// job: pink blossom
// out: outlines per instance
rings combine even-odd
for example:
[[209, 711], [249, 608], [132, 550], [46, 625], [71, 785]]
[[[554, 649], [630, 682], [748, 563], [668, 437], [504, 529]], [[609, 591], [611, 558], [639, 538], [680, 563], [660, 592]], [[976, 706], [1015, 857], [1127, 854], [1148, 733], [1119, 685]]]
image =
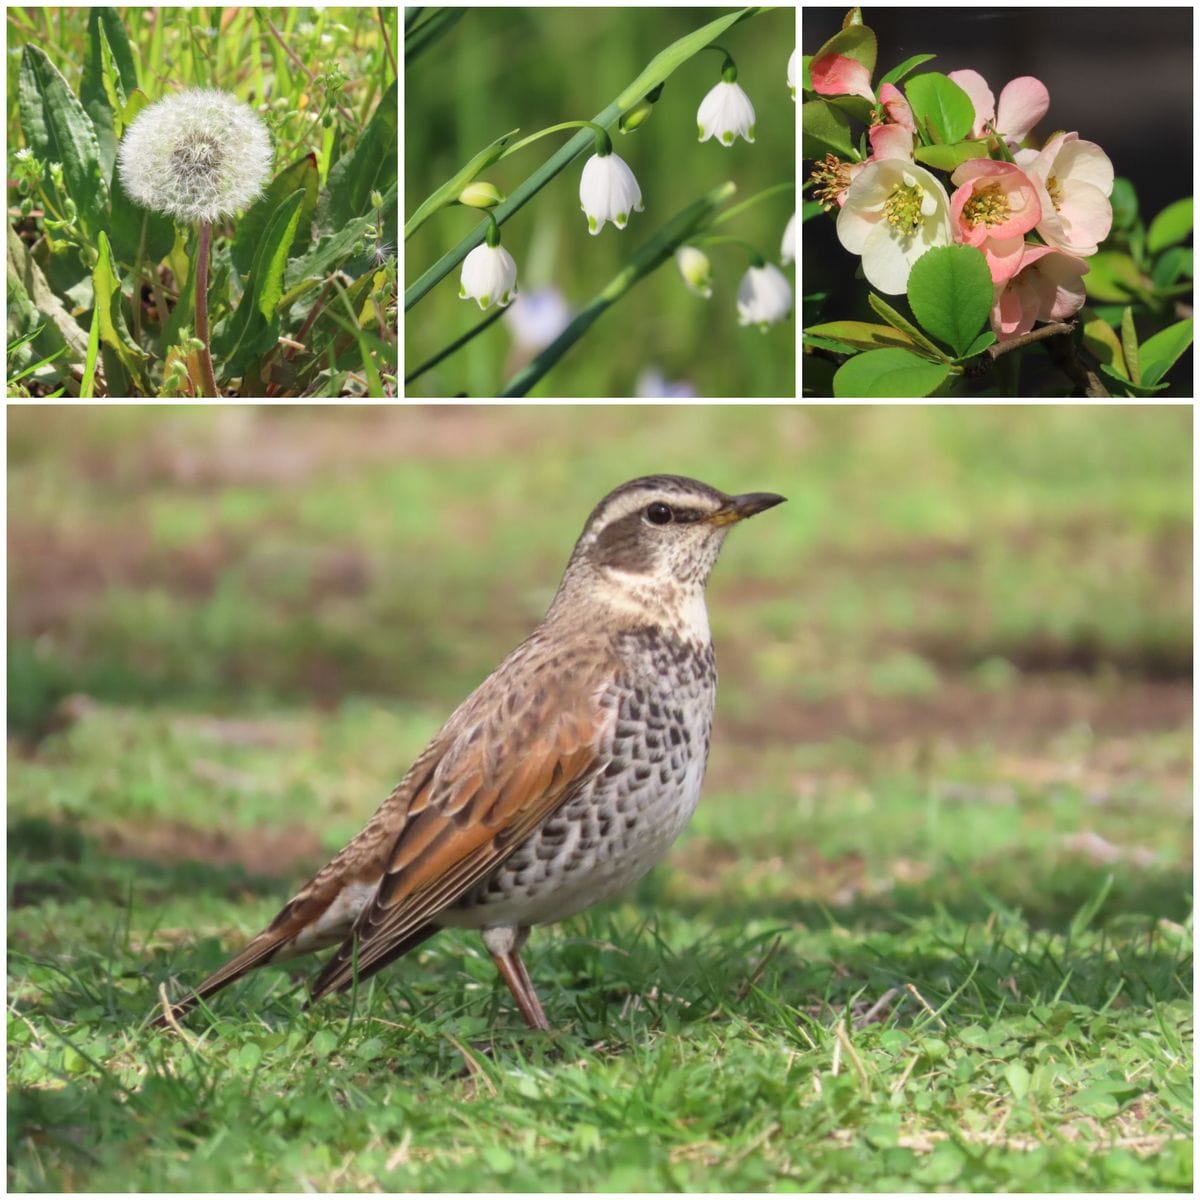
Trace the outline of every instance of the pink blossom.
[[810, 63], [810, 74], [814, 92], [821, 95], [859, 95], [873, 102], [875, 98], [870, 86], [870, 71], [856, 60], [836, 53], [829, 53]]
[[1023, 76], [1012, 80], [1002, 89], [998, 111], [992, 93], [983, 77], [976, 71], [967, 69], [950, 72], [948, 77], [967, 93], [975, 109], [975, 120], [970, 137], [976, 139], [983, 137], [989, 124], [1013, 146], [1019, 145], [1049, 109], [1049, 92], [1040, 80], [1031, 76]]
[[952, 181], [958, 186], [951, 199], [951, 214], [957, 242], [978, 247], [985, 254], [994, 284], [1004, 283], [1014, 275], [1021, 266], [1025, 234], [1034, 228], [1041, 216], [1041, 207], [1035, 186], [1020, 168], [1009, 163], [984, 159], [972, 159], [959, 165], [952, 174]]
[[1024, 247], [1019, 270], [998, 290], [990, 316], [991, 327], [1001, 342], [1030, 331], [1036, 321], [1062, 320], [1074, 315], [1084, 304], [1087, 295], [1081, 277], [1091, 269], [1081, 259], [1048, 246], [1028, 244]]
[[910, 106], [904, 95], [892, 83], [885, 83], [880, 87], [879, 98], [886, 113], [888, 121], [902, 126], [911, 133], [915, 134], [916, 130], [915, 120]]
[[913, 133], [900, 124], [884, 124], [870, 127], [868, 134], [872, 150], [869, 161], [877, 161], [889, 158], [901, 158], [909, 161], [913, 160]]
[[1111, 161], [1096, 144], [1080, 140], [1076, 132], [1055, 135], [1040, 152], [1030, 149], [1017, 151], [1014, 157], [1038, 190], [1042, 214], [1036, 230], [1047, 244], [1070, 254], [1086, 257], [1096, 253], [1098, 246], [1108, 235], [1112, 222], [1112, 208], [1109, 198], [1113, 187], [1114, 173]]

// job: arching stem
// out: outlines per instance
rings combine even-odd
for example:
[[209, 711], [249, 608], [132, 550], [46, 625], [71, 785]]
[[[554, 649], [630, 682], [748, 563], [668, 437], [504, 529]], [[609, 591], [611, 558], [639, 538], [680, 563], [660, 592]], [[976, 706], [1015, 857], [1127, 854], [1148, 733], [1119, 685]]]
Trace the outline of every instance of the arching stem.
[[203, 221], [199, 225], [198, 254], [196, 279], [195, 312], [196, 337], [204, 344], [199, 352], [203, 394], [209, 397], [219, 397], [209, 345], [208, 298], [208, 275], [212, 228], [211, 222]]

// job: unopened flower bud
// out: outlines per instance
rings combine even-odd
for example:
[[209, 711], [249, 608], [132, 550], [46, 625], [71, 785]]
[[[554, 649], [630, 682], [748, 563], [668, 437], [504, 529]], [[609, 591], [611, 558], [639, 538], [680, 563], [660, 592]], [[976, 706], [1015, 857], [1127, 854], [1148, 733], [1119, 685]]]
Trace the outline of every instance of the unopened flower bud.
[[685, 245], [680, 247], [675, 254], [676, 262], [685, 285], [693, 292], [707, 299], [712, 296], [711, 264], [707, 255], [697, 248]]
[[458, 196], [459, 202], [466, 206], [478, 208], [490, 208], [503, 202], [507, 197], [494, 185], [486, 181], [478, 180], [467, 185]]

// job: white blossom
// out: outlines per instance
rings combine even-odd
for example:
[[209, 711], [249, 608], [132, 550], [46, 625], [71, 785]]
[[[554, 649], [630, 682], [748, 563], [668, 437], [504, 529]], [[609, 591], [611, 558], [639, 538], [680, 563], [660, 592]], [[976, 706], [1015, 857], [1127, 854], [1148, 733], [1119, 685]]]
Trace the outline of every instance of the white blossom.
[[735, 82], [721, 81], [712, 88], [703, 99], [698, 109], [697, 120], [700, 143], [715, 136], [722, 145], [731, 146], [737, 136], [742, 136], [749, 144], [755, 141], [755, 110], [745, 91]]
[[585, 164], [581, 177], [580, 188], [581, 209], [587, 215], [589, 232], [597, 236], [607, 220], [623, 230], [632, 211], [643, 211], [640, 188], [632, 171], [620, 156], [612, 152], [602, 156], [595, 153]]
[[741, 280], [737, 297], [739, 324], [757, 324], [764, 333], [769, 326], [783, 320], [791, 311], [793, 299], [791, 286], [781, 271], [770, 262], [761, 267], [751, 266]]

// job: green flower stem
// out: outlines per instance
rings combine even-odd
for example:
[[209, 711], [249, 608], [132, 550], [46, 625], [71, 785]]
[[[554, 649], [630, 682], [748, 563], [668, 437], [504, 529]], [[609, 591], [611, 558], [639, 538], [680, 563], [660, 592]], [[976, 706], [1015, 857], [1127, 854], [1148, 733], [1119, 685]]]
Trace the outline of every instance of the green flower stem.
[[207, 295], [209, 262], [212, 227], [211, 222], [201, 222], [199, 228], [196, 275], [195, 315], [196, 321], [196, 336], [203, 344], [202, 349], [198, 352], [204, 393], [205, 397], [219, 397], [210, 350]]
[[405, 377], [404, 382], [407, 385], [451, 355], [489, 327], [503, 315], [504, 309], [498, 306], [495, 311], [489, 314], [484, 320], [461, 336], [442, 350], [424, 362]]
[[788, 190], [794, 190], [796, 181], [792, 180], [769, 187], [734, 206], [715, 217], [711, 224], [715, 227], [739, 215], [744, 211], [763, 200]]
[[604, 127], [589, 121], [568, 121], [540, 130], [510, 147], [501, 154], [498, 158], [503, 159], [543, 137], [570, 128], [589, 127], [596, 131], [597, 151], [599, 153], [600, 137], [608, 141], [609, 150], [611, 153], [611, 142]]
[[639, 281], [671, 258], [677, 248], [689, 240], [690, 236], [708, 220], [714, 208], [736, 193], [736, 185], [730, 181], [715, 188], [675, 216], [635, 252], [626, 266], [598, 293], [561, 334], [528, 365], [510, 379], [501, 393], [502, 397], [524, 396], [587, 331], [607, 309], [628, 292]]
[[[624, 111], [632, 107], [713, 39], [742, 20], [769, 10], [753, 8], [744, 8], [710, 22], [673, 43], [658, 54], [616, 99], [591, 120], [595, 124], [608, 129]], [[511, 193], [508, 200], [494, 210], [496, 220], [501, 224], [515, 213], [587, 147], [591, 136], [585, 131], [579, 132]], [[487, 227], [486, 222], [481, 224], [419, 277], [405, 292], [405, 312], [410, 309], [465, 258], [466, 254], [483, 240]], [[472, 173], [450, 193], [455, 196], [476, 174]], [[494, 160], [486, 151], [475, 157], [486, 165]], [[428, 215], [429, 200], [418, 210], [422, 220]], [[405, 226], [406, 239], [415, 227], [415, 217]]]
[[697, 247], [730, 244], [739, 245], [748, 252], [753, 266], [761, 268], [765, 265], [765, 258], [754, 245], [742, 239], [723, 235], [716, 236], [702, 236], [693, 240], [690, 244]]
[[[593, 136], [589, 128], [582, 129], [515, 189], [504, 203], [489, 211], [498, 224], [502, 224], [521, 208], [575, 158], [592, 144]], [[405, 292], [405, 311], [410, 309], [461, 262], [469, 252], [483, 241], [489, 227], [488, 222], [484, 220], [413, 283]], [[614, 102], [596, 116], [593, 123], [602, 126], [610, 124], [619, 117], [619, 108]]]

